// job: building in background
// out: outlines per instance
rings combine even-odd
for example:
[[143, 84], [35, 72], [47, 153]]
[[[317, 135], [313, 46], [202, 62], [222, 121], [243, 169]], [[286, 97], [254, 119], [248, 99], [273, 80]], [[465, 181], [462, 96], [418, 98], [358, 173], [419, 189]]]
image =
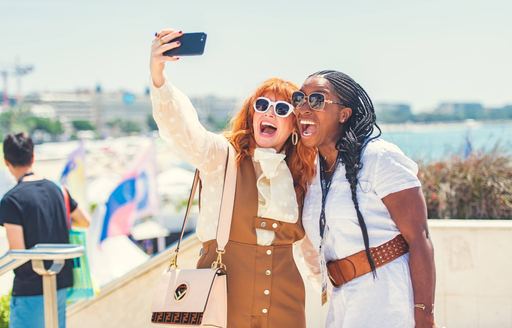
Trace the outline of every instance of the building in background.
[[196, 108], [200, 121], [207, 126], [208, 129], [213, 130], [222, 130], [226, 125], [233, 114], [238, 109], [239, 101], [235, 98], [224, 98], [211, 95], [207, 95], [209, 96], [193, 97], [190, 99]]
[[375, 111], [377, 116], [378, 122], [391, 123], [399, 123], [411, 121], [415, 118], [412, 112], [410, 104], [400, 103], [375, 103]]
[[447, 117], [451, 117], [454, 119], [481, 119], [485, 117], [485, 110], [484, 106], [480, 103], [464, 102], [444, 102], [439, 104], [437, 108], [435, 109], [435, 113], [443, 115]]
[[[26, 96], [24, 102], [34, 115], [59, 120], [68, 128], [77, 122], [88, 122], [102, 136], [116, 135], [116, 129], [120, 129], [124, 132], [142, 132], [151, 129], [151, 100], [148, 92], [138, 94], [128, 91], [104, 92], [100, 85], [93, 90], [80, 90], [69, 92], [44, 92]], [[225, 98], [208, 95], [210, 96], [193, 97], [191, 100], [197, 110], [200, 121], [210, 130], [223, 130], [236, 108], [239, 101], [235, 98]]]

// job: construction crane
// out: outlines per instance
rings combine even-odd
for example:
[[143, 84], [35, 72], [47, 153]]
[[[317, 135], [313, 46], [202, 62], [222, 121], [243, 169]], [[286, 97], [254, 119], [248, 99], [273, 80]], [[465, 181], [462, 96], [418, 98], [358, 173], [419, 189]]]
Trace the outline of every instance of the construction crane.
[[15, 76], [17, 83], [17, 93], [16, 97], [17, 103], [20, 103], [22, 95], [22, 77], [29, 74], [33, 71], [34, 67], [33, 65], [24, 65], [20, 64], [18, 59], [16, 59], [16, 63], [13, 65], [0, 66], [0, 75], [2, 76], [3, 84], [3, 101], [2, 101], [4, 108], [9, 107], [8, 86], [9, 76]]

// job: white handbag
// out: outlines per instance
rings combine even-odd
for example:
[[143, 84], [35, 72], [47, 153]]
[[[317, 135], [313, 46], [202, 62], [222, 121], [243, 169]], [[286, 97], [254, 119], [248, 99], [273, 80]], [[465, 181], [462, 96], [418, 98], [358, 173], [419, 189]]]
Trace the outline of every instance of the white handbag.
[[222, 197], [216, 238], [218, 247], [217, 252], [217, 259], [213, 263], [211, 268], [201, 269], [179, 269], [177, 263], [180, 245], [184, 232], [189, 213], [199, 181], [199, 171], [196, 170], [179, 240], [170, 265], [163, 274], [157, 287], [153, 301], [151, 322], [170, 326], [189, 327], [227, 327], [227, 275], [226, 268], [222, 261], [222, 256], [225, 252], [225, 247], [229, 239], [236, 185], [237, 170], [235, 156], [235, 150], [229, 144], [227, 154]]

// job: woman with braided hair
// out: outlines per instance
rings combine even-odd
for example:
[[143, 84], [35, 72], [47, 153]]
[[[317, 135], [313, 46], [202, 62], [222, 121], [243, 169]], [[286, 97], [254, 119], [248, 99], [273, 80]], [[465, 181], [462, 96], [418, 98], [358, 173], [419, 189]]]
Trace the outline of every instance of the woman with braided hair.
[[323, 296], [326, 296], [327, 276], [333, 285], [328, 317], [326, 326], [335, 328], [386, 327], [434, 327], [433, 309], [435, 282], [435, 271], [432, 244], [428, 234], [426, 206], [417, 175], [418, 166], [403, 154], [398, 147], [381, 139], [372, 102], [362, 87], [347, 75], [336, 71], [320, 71], [308, 77], [300, 90], [292, 94], [292, 103], [295, 107], [300, 128], [301, 141], [305, 146], [318, 148], [317, 174], [307, 191], [303, 212], [303, 224], [309, 238], [319, 250], [324, 274]]

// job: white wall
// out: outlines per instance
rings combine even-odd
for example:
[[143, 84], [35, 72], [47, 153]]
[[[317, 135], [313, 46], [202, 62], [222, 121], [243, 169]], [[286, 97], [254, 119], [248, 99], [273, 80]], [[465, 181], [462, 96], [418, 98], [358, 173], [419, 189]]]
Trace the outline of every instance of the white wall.
[[512, 266], [511, 262], [512, 242], [512, 221], [488, 220], [430, 220], [429, 224], [434, 244], [437, 275], [436, 302], [436, 319], [439, 327], [455, 328], [459, 327], [470, 328], [474, 327], [489, 328], [497, 328], [512, 327]]
[[[457, 328], [497, 328], [512, 327], [512, 267], [509, 254], [512, 250], [512, 221], [431, 220], [429, 224], [434, 245], [437, 270], [436, 317], [438, 327]], [[154, 258], [146, 264], [105, 288], [100, 295], [93, 301], [75, 305], [68, 310], [68, 327], [151, 327], [149, 321], [150, 305], [154, 287], [160, 273], [168, 263], [169, 254], [163, 254]], [[319, 294], [308, 285], [307, 291], [308, 303], [307, 307], [308, 327], [321, 328], [326, 309], [319, 308]], [[186, 267], [192, 267], [198, 255], [199, 243], [194, 239], [186, 242], [182, 249], [183, 253], [181, 264]]]

